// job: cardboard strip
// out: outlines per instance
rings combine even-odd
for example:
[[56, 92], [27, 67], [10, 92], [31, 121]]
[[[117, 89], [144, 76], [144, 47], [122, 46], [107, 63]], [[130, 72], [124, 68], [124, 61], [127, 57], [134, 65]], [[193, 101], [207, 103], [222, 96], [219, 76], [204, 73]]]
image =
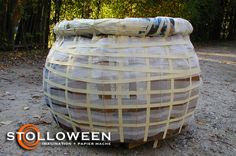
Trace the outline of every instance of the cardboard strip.
[[[124, 138], [123, 125], [123, 120], [122, 105], [122, 95], [117, 95], [118, 101], [118, 106], [117, 104], [118, 108], [117, 107], [118, 111], [118, 118], [119, 128], [120, 142], [124, 142]], [[118, 85], [117, 83], [117, 88], [118, 92], [121, 92], [122, 91], [122, 87], [120, 86], [123, 85], [119, 83]], [[119, 79], [122, 79], [123, 75], [122, 77], [122, 72], [119, 72]], [[122, 67], [123, 65], [124, 64], [119, 64], [119, 67]]]
[[[151, 94], [150, 93], [151, 89], [150, 72], [148, 72], [147, 75], [147, 79], [146, 81], [147, 85], [146, 96], [147, 100], [146, 109], [146, 123], [144, 135], [144, 142], [146, 142], [148, 137], [148, 133], [150, 124], [150, 104], [151, 106], [150, 102], [150, 98]], [[150, 63], [148, 58], [146, 58], [146, 68], [149, 69], [150, 69]], [[148, 52], [146, 50], [146, 52], [148, 56]]]
[[[68, 104], [74, 106], [83, 107], [87, 108], [88, 107], [96, 109], [105, 109], [103, 110], [112, 109], [117, 109], [120, 108], [116, 105], [108, 105], [105, 107], [98, 104], [91, 104], [88, 106], [86, 106], [82, 103], [76, 102], [76, 103], [69, 101], [68, 100]], [[136, 104], [138, 105], [123, 105], [122, 104], [121, 109], [135, 109], [135, 108], [139, 109], [146, 108], [146, 105]], [[151, 103], [150, 108], [155, 108], [166, 107], [170, 105], [170, 102], [166, 102], [164, 103], [158, 103], [152, 104]], [[44, 94], [52, 99], [65, 103], [65, 99], [64, 101], [63, 99], [56, 96], [54, 96], [46, 92], [44, 92]], [[186, 99], [184, 100], [174, 101], [173, 103], [173, 107], [175, 105], [178, 105], [188, 102], [189, 99]], [[199, 95], [195, 95], [196, 96], [192, 96], [190, 99], [191, 100], [195, 99], [199, 97]]]
[[[181, 123], [179, 132], [181, 131], [184, 121], [192, 115], [194, 110], [189, 111], [189, 102], [194, 99], [198, 98], [199, 95], [191, 95], [193, 89], [199, 88], [200, 84], [192, 84], [192, 77], [200, 74], [200, 69], [197, 65], [192, 69], [189, 62], [197, 56], [192, 50], [180, 52], [170, 51], [170, 46], [176, 46], [181, 45], [191, 47], [191, 43], [188, 37], [183, 37], [179, 36], [176, 40], [171, 37], [167, 39], [167, 34], [171, 33], [169, 19], [164, 19], [161, 24], [167, 23], [165, 33], [166, 37], [158, 38], [157, 42], [146, 42], [150, 40], [144, 37], [140, 39], [138, 44], [133, 42], [122, 42], [122, 44], [115, 43], [116, 37], [114, 39], [114, 44], [103, 42], [96, 42], [100, 39], [95, 37], [90, 41], [86, 39], [82, 40], [74, 37], [73, 44], [63, 44], [72, 42], [63, 38], [59, 44], [51, 49], [50, 58], [46, 61], [45, 69], [49, 71], [48, 75], [52, 74], [60, 78], [65, 79], [65, 83], [58, 84], [55, 80], [48, 77], [44, 77], [44, 82], [48, 84], [45, 94], [49, 100], [56, 100], [63, 103], [59, 105], [66, 108], [68, 115], [56, 112], [51, 101], [49, 101], [50, 106], [50, 110], [54, 116], [62, 119], [69, 123], [74, 131], [76, 131], [76, 127], [83, 128], [83, 130], [96, 131], [113, 132], [119, 135], [120, 142], [126, 142], [126, 128], [137, 128], [134, 133], [143, 128], [142, 133], [144, 143], [150, 138], [151, 126], [164, 125], [163, 140], [166, 136], [170, 125], [175, 122]], [[170, 87], [165, 90], [152, 90], [152, 81], [158, 81], [161, 80], [170, 81]], [[167, 102], [162, 101], [155, 103], [151, 103], [151, 95], [154, 94], [169, 94], [171, 100]], [[169, 69], [158, 69], [152, 66], [150, 61], [153, 57], [160, 60], [166, 59], [162, 62], [165, 66], [165, 61], [168, 61]], [[141, 57], [146, 61], [145, 65], [136, 67], [130, 67], [126, 61], [128, 57], [132, 59]], [[115, 112], [115, 116], [116, 122], [109, 121], [109, 118], [104, 120], [103, 118], [97, 120], [92, 118], [93, 113], [98, 114], [112, 113]], [[150, 119], [152, 110], [164, 111], [168, 117], [154, 122]], [[72, 118], [70, 109], [83, 109], [85, 116], [89, 119], [76, 119]], [[143, 111], [145, 117], [139, 122], [140, 118], [136, 115], [136, 121], [126, 122], [125, 113], [137, 114]], [[187, 107], [179, 117], [171, 117], [173, 107], [178, 105]], [[72, 68], [82, 68], [88, 70], [83, 76], [72, 75], [69, 70]], [[175, 88], [175, 82], [179, 79], [188, 79], [182, 81], [190, 81], [190, 85], [180, 89]], [[118, 50], [125, 48], [142, 48], [141, 52], [136, 54], [128, 53]], [[108, 86], [114, 85], [116, 89], [112, 90], [96, 90], [91, 87], [96, 84], [100, 86]], [[117, 100], [115, 104], [103, 104], [95, 103], [98, 97], [101, 102], [101, 98], [106, 102], [104, 97], [109, 97], [107, 101], [115, 99]], [[68, 98], [68, 92], [72, 92], [75, 95], [86, 95], [86, 99], [81, 100], [76, 97], [74, 101]], [[161, 54], [149, 53], [149, 47], [160, 47], [165, 49]], [[52, 89], [65, 90], [65, 99], [56, 94], [54, 95], [51, 94]], [[70, 86], [67, 84], [72, 81], [81, 81], [86, 87]], [[189, 68], [186, 70], [180, 66], [186, 65], [180, 63], [175, 59], [180, 59], [184, 61], [188, 61]], [[139, 84], [141, 89], [127, 90], [127, 86], [131, 83], [136, 83], [136, 89]], [[139, 72], [142, 76], [135, 76], [126, 78], [125, 74], [130, 72]], [[186, 93], [186, 97], [182, 98], [184, 100], [175, 99], [175, 93]], [[113, 72], [118, 73], [117, 77], [107, 78], [109, 74], [104, 72]], [[137, 103], [125, 104], [124, 100], [129, 100], [129, 98], [134, 101], [136, 97]], [[175, 64], [182, 69], [173, 69]], [[73, 61], [81, 59], [86, 63]], [[122, 60], [117, 61], [113, 62], [116, 57]], [[66, 69], [66, 72], [59, 71], [61, 68]], [[157, 31], [159, 33], [163, 30], [159, 27]], [[143, 88], [142, 82], [146, 85], [144, 91]], [[144, 104], [142, 97], [146, 97]], [[156, 139], [154, 146], [159, 142]], [[141, 98], [140, 103], [138, 102], [138, 98]], [[130, 39], [128, 36], [123, 39]], [[113, 38], [108, 37], [111, 41]], [[159, 72], [161, 75], [156, 76]], [[100, 57], [102, 61], [99, 62]], [[101, 53], [97, 51], [101, 50]], [[76, 85], [81, 84], [75, 83]]]
[[155, 67], [150, 68], [142, 67], [144, 68], [139, 67], [135, 68], [131, 67], [123, 67], [111, 66], [107, 66], [95, 64], [86, 64], [80, 63], [76, 64], [67, 62], [52, 61], [52, 60], [47, 62], [58, 65], [70, 66], [79, 67], [88, 68], [88, 70], [93, 69], [109, 70], [113, 71], [130, 72], [138, 72], [155, 73], [172, 74], [185, 73], [183, 72], [193, 71], [191, 70], [175, 70], [169, 71], [171, 70], [165, 70], [155, 69]]
[[[174, 78], [171, 78], [171, 100], [170, 98], [171, 102], [170, 100], [169, 111], [167, 121], [165, 130], [163, 135], [163, 139], [165, 139], [167, 132], [169, 128], [170, 119], [171, 113], [173, 107], [174, 99]], [[173, 70], [173, 66], [172, 61], [171, 59], [168, 59], [169, 65], [169, 70], [171, 71]], [[169, 47], [166, 47], [165, 49], [167, 54], [169, 54]]]
[[[108, 84], [123, 83], [127, 83], [134, 82], [134, 79], [126, 79], [108, 80], [101, 80], [97, 79], [85, 78], [74, 77], [70, 75], [67, 77], [72, 80], [75, 80], [87, 82], [101, 84]], [[160, 77], [161, 76], [153, 76], [149, 79], [152, 81], [155, 80], [161, 80], [175, 78], [180, 78], [184, 77], [189, 76], [200, 73], [200, 68], [196, 68], [191, 71], [187, 71], [183, 73], [173, 74], [164, 75]], [[51, 72], [60, 76], [65, 77], [65, 74], [54, 69], [53, 68], [46, 65], [45, 68]], [[136, 82], [145, 81], [146, 79], [146, 77], [142, 77], [144, 78], [136, 78], [135, 80]]]
[[[125, 91], [127, 92], [119, 91], [107, 91], [89, 90], [85, 89], [73, 88], [59, 84], [56, 83], [50, 80], [46, 79], [45, 78], [45, 82], [46, 82], [50, 85], [61, 89], [68, 90], [72, 92], [79, 93], [91, 94], [104, 95], [137, 95], [144, 95], [149, 94], [145, 91]], [[200, 85], [201, 84], [196, 84], [184, 88], [176, 89], [173, 90], [175, 94], [176, 93], [186, 92], [188, 91], [199, 87]], [[171, 90], [150, 90], [149, 93], [152, 94], [164, 94], [171, 93]]]
[[[118, 52], [116, 53], [102, 52], [102, 49], [101, 52], [103, 53], [94, 52], [90, 52], [84, 53], [77, 51], [78, 52], [74, 52], [73, 49], [77, 49], [75, 48], [70, 49], [68, 46], [67, 50], [65, 47], [65, 49], [53, 48], [52, 51], [56, 51], [60, 53], [71, 54], [73, 54], [75, 56], [93, 56], [95, 57], [104, 56], [102, 57], [106, 56], [116, 58], [125, 58], [134, 57], [134, 55], [133, 54]], [[146, 55], [145, 53], [135, 53], [135, 57], [140, 58], [138, 57], [145, 58], [153, 58], [176, 59], [186, 59], [191, 57], [195, 55], [195, 53], [193, 52], [188, 52], [188, 53], [183, 55], [183, 54], [174, 55], [172, 54], [166, 55], [168, 54], [162, 55], [154, 54], [150, 54]]]
[[[90, 85], [89, 83], [85, 83], [87, 84], [87, 88], [88, 92], [86, 95], [86, 101], [87, 113], [89, 122], [90, 130], [93, 131], [93, 124], [91, 111], [90, 92], [89, 94], [90, 90], [91, 92]], [[92, 61], [92, 57], [89, 57], [89, 65]], [[92, 73], [90, 72], [92, 72], [90, 69], [89, 74], [89, 78], [91, 78]]]
[[[188, 100], [187, 105], [185, 111], [185, 116], [187, 114], [189, 106], [191, 96], [192, 90], [193, 89], [189, 90], [188, 95]], [[179, 130], [179, 134], [180, 133], [184, 124], [185, 120], [185, 118], [183, 118], [183, 122], [182, 120]], [[193, 86], [192, 81], [192, 77], [190, 77], [190, 87]], [[188, 58], [189, 67], [190, 71], [192, 69], [190, 64], [190, 60]]]
[[173, 41], [159, 42], [147, 42], [144, 44], [145, 43], [133, 44], [102, 44], [92, 43], [90, 44], [86, 43], [80, 44], [76, 44], [76, 46], [72, 45], [68, 46], [70, 47], [65, 46], [61, 49], [60, 47], [57, 47], [57, 50], [62, 50], [65, 48], [73, 49], [78, 48], [102, 48], [119, 49], [133, 48], [137, 48], [154, 47], [162, 46], [175, 45], [182, 45], [189, 44], [189, 41], [181, 40], [177, 40]]
[[[71, 66], [67, 66], [66, 71], [65, 87], [66, 88], [65, 91], [65, 98], [66, 108], [70, 118], [70, 121], [72, 119], [71, 114], [68, 103], [68, 76], [69, 72], [68, 74], [69, 68]], [[74, 132], [77, 132], [76, 128], [73, 123], [74, 122], [70, 122], [72, 123], [72, 128]], [[69, 62], [71, 62], [71, 57], [73, 56], [69, 56]]]
[[[93, 122], [93, 130], [97, 129], [101, 130], [96, 126], [98, 126], [103, 130], [107, 129], [107, 127], [109, 127], [115, 131], [117, 131], [117, 126], [119, 129], [120, 125], [119, 123], [107, 123], [97, 122]], [[188, 113], [187, 114], [177, 118], [171, 119], [168, 122], [167, 120], [156, 122], [150, 122], [150, 126], [153, 126], [165, 124], [179, 121], [183, 120], [183, 118], [187, 118], [191, 116], [194, 112], [194, 111]], [[146, 123], [136, 123], [132, 124], [124, 123], [123, 122], [122, 127], [134, 127], [132, 128], [145, 127], [146, 125]], [[86, 129], [90, 130], [89, 122], [87, 121], [76, 120], [72, 119], [72, 120], [74, 123], [74, 125], [80, 124], [82, 126], [87, 125], [89, 126], [85, 126], [86, 128]], [[69, 122], [71, 122], [69, 116], [67, 116], [63, 114], [53, 111], [55, 110], [49, 109], [51, 112], [59, 117], [64, 119], [68, 121]]]

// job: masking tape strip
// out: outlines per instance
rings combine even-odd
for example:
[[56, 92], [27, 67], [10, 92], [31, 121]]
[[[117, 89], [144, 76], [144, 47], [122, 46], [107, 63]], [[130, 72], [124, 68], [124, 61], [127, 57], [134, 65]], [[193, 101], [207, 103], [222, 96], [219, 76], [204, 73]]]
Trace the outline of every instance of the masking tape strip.
[[[183, 118], [187, 118], [191, 116], [194, 112], [194, 111], [188, 113], [187, 114], [180, 117], [168, 120], [158, 121], [160, 122], [152, 122], [151, 121], [150, 126], [153, 126], [165, 124], [179, 121], [183, 120]], [[94, 127], [98, 126], [102, 126], [101, 127], [103, 130], [107, 128], [102, 128], [105, 127], [110, 127], [115, 129], [113, 130], [117, 130], [118, 129], [114, 127], [119, 127], [120, 124], [118, 123], [107, 123], [97, 122], [93, 122], [94, 130], [97, 129]], [[141, 127], [145, 127], [146, 125], [146, 123], [135, 123], [133, 124], [123, 123], [122, 127], [132, 127], [136, 128]], [[60, 117], [64, 119], [69, 120], [68, 122], [71, 122], [69, 118], [69, 116], [67, 116], [58, 112], [53, 111], [55, 110], [49, 109], [53, 114], [55, 114]], [[71, 120], [75, 123], [81, 124], [81, 126], [83, 125], [87, 125], [89, 126], [85, 129], [90, 129], [89, 122], [87, 121], [77, 120], [73, 119]]]
[[[51, 109], [52, 108], [53, 110], [52, 101], [51, 99], [53, 99], [49, 96], [48, 96], [48, 101]], [[52, 114], [57, 124], [57, 126], [58, 124], [59, 126], [58, 121], [56, 117], [55, 114]], [[49, 86], [47, 84], [47, 92], [50, 93], [50, 90]], [[50, 75], [50, 72], [48, 71], [47, 79], [49, 79]], [[52, 64], [48, 65], [51, 66], [51, 65]], [[52, 94], [48, 94], [50, 95]], [[45, 70], [45, 72], [46, 72], [46, 71]], [[44, 90], [44, 92], [45, 92], [45, 91]]]
[[[171, 113], [173, 107], [174, 99], [174, 78], [171, 78], [171, 99], [169, 107], [169, 112], [167, 121], [166, 126], [166, 128], [163, 135], [163, 139], [167, 138], [166, 137], [169, 126], [169, 124]], [[171, 59], [168, 59], [169, 65], [169, 70], [171, 71], [173, 70], [173, 66], [172, 61]], [[165, 47], [166, 53], [169, 53], [169, 47]]]
[[[186, 118], [192, 115], [194, 111], [188, 113], [188, 105], [190, 100], [198, 98], [198, 94], [191, 97], [191, 91], [199, 86], [200, 84], [192, 85], [192, 75], [199, 75], [200, 71], [199, 67], [195, 68], [191, 68], [188, 70], [175, 70], [172, 63], [173, 59], [188, 59], [189, 63], [191, 58], [196, 54], [192, 52], [184, 52], [184, 55], [170, 55], [168, 46], [173, 45], [187, 45], [192, 43], [188, 40], [167, 41], [167, 38], [163, 38], [160, 42], [152, 42], [137, 44], [106, 44], [100, 45], [96, 43], [82, 44], [78, 42], [74, 45], [59, 47], [52, 49], [60, 52], [70, 54], [73, 56], [79, 55], [80, 56], [89, 56], [88, 64], [75, 63], [71, 62], [71, 57], [69, 57], [69, 61], [67, 62], [53, 60], [47, 60], [45, 68], [50, 72], [64, 78], [66, 83], [65, 86], [52, 82], [49, 77], [45, 80], [48, 84], [57, 88], [65, 89], [66, 94], [64, 99], [57, 96], [51, 95], [49, 90], [45, 91], [45, 95], [52, 99], [65, 103], [68, 111], [68, 116], [62, 114], [54, 111], [50, 107], [50, 111], [73, 125], [71, 127], [76, 126], [90, 130], [111, 131], [110, 128], [114, 131], [119, 131], [120, 138], [120, 142], [124, 142], [124, 136], [123, 127], [145, 127], [144, 141], [147, 141], [149, 128], [150, 126], [162, 124], [166, 124], [166, 126], [163, 137], [164, 138], [166, 137], [167, 131], [171, 122], [180, 121], [182, 122], [181, 129]], [[100, 56], [119, 57], [134, 57], [134, 54], [118, 53], [98, 53], [92, 52], [94, 48], [108, 48], [112, 49], [133, 48], [138, 47], [143, 48], [153, 46], [165, 46], [166, 54], [162, 56], [158, 55], [148, 55], [146, 50], [144, 53], [135, 54], [135, 57], [142, 57], [146, 59], [146, 68], [135, 68], [125, 67], [119, 63], [119, 66], [105, 66], [94, 64], [92, 64], [92, 57]], [[118, 123], [104, 123], [92, 121], [91, 108], [99, 109], [103, 110], [114, 109], [118, 111]], [[133, 124], [123, 123], [123, 109], [146, 109], [146, 123], [137, 123]], [[117, 95], [118, 105], [107, 105], [105, 108], [104, 105], [92, 104], [88, 94], [113, 95]], [[118, 79], [106, 80], [99, 80], [95, 78], [92, 78], [91, 69], [95, 69], [110, 70], [119, 72]], [[150, 109], [153, 108], [169, 107], [167, 120], [159, 122], [150, 122]], [[142, 95], [142, 94], [146, 95], [147, 101], [145, 105], [138, 104], [134, 105], [122, 105], [122, 96], [131, 94]], [[72, 119], [69, 110], [69, 105], [78, 107], [87, 108], [88, 121], [84, 121]], [[147, 91], [134, 91], [122, 92], [123, 83], [127, 84], [131, 82], [147, 82]], [[88, 78], [81, 78], [70, 76], [68, 70], [69, 66], [86, 68], [90, 68], [90, 74]], [[163, 58], [168, 59], [169, 66], [169, 70], [150, 69], [150, 58]], [[171, 81], [171, 86], [170, 90], [151, 90], [151, 80], [165, 80], [167, 79]], [[172, 94], [170, 102], [150, 104], [150, 95], [155, 94], [161, 93], [163, 94], [168, 93]], [[99, 91], [93, 90], [89, 87], [89, 83], [102, 84], [117, 84], [117, 90], [112, 92], [106, 91]], [[172, 109], [174, 105], [179, 105], [187, 103], [186, 109], [184, 115], [181, 117], [172, 119], [170, 118]], [[74, 102], [68, 99], [68, 91], [87, 94], [86, 99], [86, 104], [78, 102]], [[68, 87], [68, 79], [87, 82], [87, 89], [77, 89]], [[179, 78], [182, 79], [186, 78], [190, 78], [190, 85], [187, 87], [179, 89], [174, 89], [174, 80]], [[131, 79], [123, 79], [123, 72], [143, 72], [148, 73], [146, 77], [135, 78]], [[188, 99], [176, 101], [174, 101], [174, 93], [185, 92], [188, 91], [189, 93]], [[53, 69], [53, 64], [67, 66], [66, 74]], [[84, 48], [90, 48], [90, 51], [86, 53], [77, 52], [79, 47]], [[168, 73], [165, 75], [151, 77], [151, 73]], [[168, 23], [165, 35], [170, 32], [170, 23]], [[98, 126], [104, 126], [102, 127], [96, 127]]]
[[[144, 135], [144, 142], [146, 142], [148, 137], [149, 128], [150, 122], [150, 99], [151, 93], [150, 95], [151, 88], [150, 73], [151, 72], [147, 73], [147, 78], [146, 82], [147, 86], [146, 95], [147, 100], [146, 109], [146, 123]], [[146, 68], [149, 69], [150, 69], [150, 65], [149, 58], [146, 58]], [[147, 54], [148, 56], [148, 54], [147, 50], [145, 50]]]
[[71, 66], [76, 67], [89, 68], [88, 70], [94, 69], [109, 70], [113, 71], [130, 72], [138, 72], [155, 73], [172, 73], [170, 74], [179, 73], [183, 73], [189, 71], [193, 71], [191, 70], [186, 69], [182, 70], [178, 69], [170, 71], [171, 70], [164, 70], [156, 69], [157, 67], [148, 68], [144, 67], [135, 67], [137, 68], [129, 67], [125, 67], [109, 66], [94, 64], [84, 64], [80, 63], [76, 64], [67, 62], [51, 61], [49, 61], [47, 62], [53, 64], [58, 65]]
[[[125, 79], [107, 80], [103, 80], [87, 78], [82, 78], [74, 77], [70, 75], [67, 77], [72, 80], [82, 81], [87, 82], [100, 84], [104, 84], [121, 83], [128, 83], [136, 81], [134, 82], [146, 81], [146, 77], [144, 77], [133, 79]], [[193, 75], [199, 75], [200, 71], [200, 68], [196, 68], [191, 71], [187, 71], [183, 73], [172, 74], [164, 75], [160, 77], [161, 76], [152, 76], [150, 79], [151, 81], [156, 80], [161, 80], [175, 78], [180, 78]], [[65, 74], [54, 69], [53, 68], [46, 65], [45, 68], [51, 72], [60, 76], [65, 77]]]
[[[192, 92], [192, 90], [189, 90], [188, 100], [185, 112], [185, 116], [187, 114], [189, 106], [191, 94]], [[183, 118], [183, 120], [181, 124], [179, 129], [179, 133], [180, 133], [184, 124], [185, 120], [185, 118]], [[193, 86], [192, 81], [192, 77], [190, 77], [190, 87], [192, 87]], [[189, 59], [187, 60], [189, 65], [189, 69], [191, 70], [190, 60]], [[200, 87], [200, 84], [199, 85]]]
[[106, 44], [96, 43], [84, 43], [73, 45], [67, 46], [63, 46], [63, 48], [57, 47], [57, 50], [71, 49], [80, 48], [103, 48], [118, 49], [135, 48], [155, 47], [161, 46], [178, 45], [182, 45], [189, 44], [189, 41], [181, 40], [177, 40], [173, 41], [169, 41], [161, 42], [162, 41], [156, 42], [148, 42], [136, 44], [137, 43], [131, 43], [129, 44], [125, 43], [109, 44], [111, 43]]
[[[108, 105], [105, 107], [98, 104], [91, 104], [88, 106], [84, 105], [86, 104], [75, 102], [77, 103], [71, 102], [73, 101], [68, 101], [68, 105], [69, 104], [73, 106], [81, 107], [85, 108], [89, 107], [95, 109], [100, 109], [104, 110], [109, 109], [118, 109], [117, 105]], [[142, 109], [146, 108], [146, 105], [136, 104], [138, 105], [122, 105], [121, 108], [124, 109]], [[150, 108], [155, 108], [166, 107], [170, 105], [170, 102], [166, 102], [164, 103], [159, 104], [161, 103], [158, 103], [152, 104], [151, 103]], [[45, 95], [55, 100], [65, 103], [65, 100], [56, 96], [54, 96], [46, 92], [44, 92]], [[174, 101], [173, 103], [173, 107], [175, 105], [180, 105], [188, 102], [189, 99], [186, 99], [184, 100]], [[190, 99], [191, 100], [195, 99], [199, 97], [199, 95], [194, 95], [196, 96], [192, 96]]]
[[[125, 91], [127, 92], [119, 91], [102, 91], [85, 89], [73, 88], [59, 84], [56, 83], [50, 80], [46, 79], [43, 80], [48, 83], [50, 85], [56, 87], [60, 89], [62, 89], [77, 93], [93, 94], [100, 95], [135, 95], [133, 94], [140, 95], [145, 95], [148, 93], [145, 91]], [[174, 89], [174, 93], [179, 93], [188, 91], [199, 87], [201, 85], [198, 83], [184, 88]], [[152, 94], [164, 94], [171, 93], [171, 90], [150, 90], [149, 93]]]
[[[123, 125], [123, 120], [122, 105], [122, 95], [117, 95], [118, 103], [118, 118], [119, 128], [120, 142], [124, 142], [124, 138]], [[122, 92], [122, 87], [121, 85], [123, 84], [118, 83], [120, 84], [116, 84], [117, 86], [117, 88], [118, 92]], [[118, 78], [121, 79], [122, 79], [122, 72], [119, 72], [119, 74]], [[119, 62], [119, 67], [121, 67], [124, 65], [120, 63]]]
[[[70, 109], [69, 111], [68, 98], [68, 73], [70, 66], [67, 66], [66, 71], [65, 86], [65, 102], [67, 111], [70, 118], [71, 119], [72, 119]], [[73, 123], [72, 121], [72, 128], [74, 132], [77, 132], [76, 128]], [[72, 56], [69, 56], [69, 62], [71, 62], [71, 60]]]
[[[56, 112], [51, 109], [49, 109], [51, 113], [52, 113], [58, 116], [64, 120], [65, 120], [70, 123], [75, 125], [75, 126], [89, 130], [91, 130], [90, 127], [91, 126], [83, 126], [85, 125], [89, 125], [89, 123], [85, 121], [73, 120], [75, 119], [70, 120], [69, 117], [63, 114]], [[93, 129], [93, 130], [97, 131], [106, 132], [117, 132], [117, 128], [109, 128], [109, 131], [107, 128], [99, 127], [94, 126]], [[102, 126], [100, 125], [98, 124], [98, 126]]]
[[[86, 99], [87, 113], [89, 121], [90, 130], [93, 131], [93, 124], [91, 110], [90, 104], [91, 106], [90, 100], [91, 102], [90, 97], [90, 93], [87, 93], [86, 95]], [[85, 83], [87, 84], [87, 89], [90, 90], [90, 86], [89, 83]], [[89, 57], [89, 65], [92, 61], [92, 57]], [[92, 73], [90, 72], [92, 72], [90, 69], [89, 74], [89, 78], [91, 78]]]
[[62, 53], [69, 54], [73, 54], [75, 56], [92, 56], [96, 57], [103, 56], [113, 57], [116, 58], [116, 57], [120, 58], [125, 57], [125, 58], [129, 57], [133, 57], [135, 54], [135, 57], [140, 58], [138, 57], [145, 58], [156, 58], [173, 59], [186, 59], [191, 57], [195, 55], [195, 53], [193, 52], [189, 52], [184, 55], [182, 54], [170, 54], [160, 55], [151, 53], [147, 55], [146, 54], [141, 52], [137, 53], [130, 54], [128, 53], [120, 52], [116, 53], [102, 52], [102, 50], [101, 49], [101, 53], [95, 52], [90, 52], [82, 53], [78, 51], [76, 52], [73, 51], [73, 49], [65, 49], [59, 50], [56, 48], [53, 49], [56, 51]]
[[153, 148], [156, 148], [158, 144], [159, 141], [157, 140], [155, 140], [153, 144]]

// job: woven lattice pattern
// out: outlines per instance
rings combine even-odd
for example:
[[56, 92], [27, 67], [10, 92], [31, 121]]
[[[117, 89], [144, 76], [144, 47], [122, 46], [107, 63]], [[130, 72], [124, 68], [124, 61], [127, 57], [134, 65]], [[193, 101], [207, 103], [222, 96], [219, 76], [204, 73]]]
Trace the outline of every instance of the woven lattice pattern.
[[56, 121], [64, 128], [70, 128], [76, 131], [100, 131], [111, 132], [113, 141], [128, 142], [135, 140], [140, 140], [145, 141], [157, 138], [165, 138], [167, 134], [168, 130], [174, 130], [179, 129], [179, 133], [183, 126], [191, 116], [197, 103], [198, 93], [200, 82], [199, 76], [200, 72], [198, 60], [188, 36], [175, 35], [166, 38], [160, 37], [145, 37], [141, 38], [122, 36], [96, 36], [91, 39], [80, 37], [59, 38], [50, 52], [47, 59], [44, 72], [44, 90], [46, 98], [46, 102], [50, 109]]
[[162, 17], [158, 17], [150, 19], [118, 19], [84, 20], [64, 21], [57, 25], [54, 30], [57, 35], [57, 40], [50, 52], [47, 58], [44, 73], [44, 90], [46, 98], [46, 102], [50, 109], [56, 121], [61, 127], [78, 131], [96, 131], [111, 132], [112, 137], [112, 141], [129, 142], [140, 140], [140, 141], [157, 140], [166, 138], [169, 133], [177, 130], [181, 132], [183, 126], [186, 124], [193, 113], [197, 103], [198, 94], [198, 90], [200, 83], [200, 72], [198, 60], [191, 43], [189, 39], [189, 34], [193, 30], [191, 25], [187, 20]]

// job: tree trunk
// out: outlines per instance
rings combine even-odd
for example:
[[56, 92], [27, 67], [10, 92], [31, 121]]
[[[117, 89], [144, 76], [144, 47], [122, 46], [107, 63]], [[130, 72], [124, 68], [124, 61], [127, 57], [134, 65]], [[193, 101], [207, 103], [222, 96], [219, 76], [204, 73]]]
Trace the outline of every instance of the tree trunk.
[[62, 2], [61, 0], [55, 0], [55, 11], [54, 20], [54, 24], [56, 24], [60, 19], [60, 13]]
[[18, 29], [16, 36], [15, 44], [25, 46], [25, 48], [47, 48], [48, 42], [49, 27], [50, 13], [51, 5], [51, 1], [45, 0], [40, 0], [34, 1], [31, 0], [27, 1], [25, 6], [24, 9], [24, 13], [20, 21]]
[[0, 40], [1, 42], [0, 49], [6, 50], [8, 49], [12, 49], [14, 41], [14, 33], [15, 25], [14, 21], [15, 17], [14, 15], [15, 15], [18, 2], [17, 0], [4, 0], [0, 1], [0, 9], [1, 7], [0, 16], [1, 16], [0, 19], [1, 26], [0, 27]]

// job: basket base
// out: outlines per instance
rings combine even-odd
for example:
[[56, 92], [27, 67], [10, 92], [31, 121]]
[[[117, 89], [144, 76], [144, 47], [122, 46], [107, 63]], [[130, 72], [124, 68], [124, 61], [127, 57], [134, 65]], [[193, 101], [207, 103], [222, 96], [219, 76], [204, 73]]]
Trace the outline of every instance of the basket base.
[[[165, 140], [162, 138], [163, 135], [163, 132], [160, 133], [154, 136], [148, 138], [148, 141], [144, 142], [143, 140], [139, 140], [126, 143], [115, 142], [111, 144], [113, 145], [111, 146], [118, 147], [124, 147], [130, 149], [132, 149], [148, 143], [153, 143], [153, 148], [160, 148], [161, 146], [161, 142], [162, 144], [161, 140]], [[166, 138], [164, 139], [167, 139], [178, 135], [179, 133], [179, 128], [177, 129], [173, 129], [175, 130], [169, 129], [168, 130], [166, 136]], [[186, 125], [183, 125], [182, 130], [186, 128], [187, 127], [187, 123]]]
[[[132, 149], [140, 146], [144, 144], [151, 143], [152, 141], [153, 145], [153, 148], [159, 148], [161, 145], [161, 140], [164, 140], [163, 137], [164, 132], [161, 132], [156, 135], [149, 137], [148, 138], [146, 142], [145, 142], [142, 140], [127, 140], [127, 142], [122, 143], [118, 141], [120, 140], [113, 141], [111, 145], [115, 147], [124, 147], [130, 149]], [[179, 134], [179, 128], [175, 129], [168, 129], [166, 135], [165, 139], [167, 139], [175, 136]], [[69, 132], [72, 132], [73, 130], [72, 128], [68, 127], [65, 125], [59, 122], [58, 121], [59, 126], [63, 129]], [[186, 124], [182, 126], [182, 130], [181, 131], [187, 127], [187, 124]], [[77, 131], [81, 131], [78, 127]]]

